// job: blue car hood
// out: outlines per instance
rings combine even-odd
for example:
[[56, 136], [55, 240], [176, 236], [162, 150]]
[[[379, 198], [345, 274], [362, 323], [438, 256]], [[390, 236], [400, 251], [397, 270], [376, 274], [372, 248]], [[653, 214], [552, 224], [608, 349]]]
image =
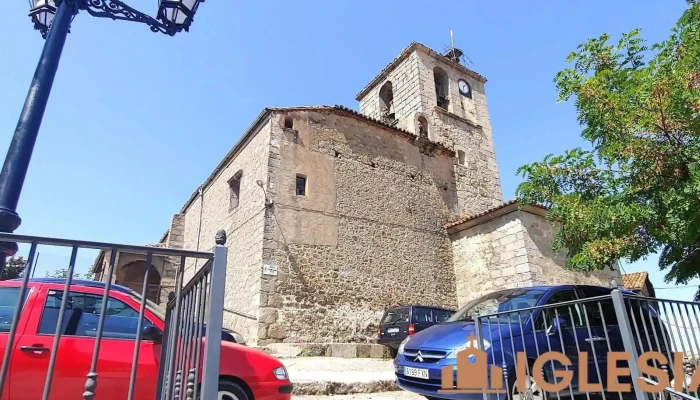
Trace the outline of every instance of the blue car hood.
[[[434, 325], [413, 335], [406, 345], [406, 348], [415, 349], [425, 349], [444, 350], [449, 351], [465, 343], [472, 334], [476, 337], [475, 326], [474, 322], [464, 321], [458, 322], [450, 322]], [[520, 336], [520, 327], [516, 325], [511, 325], [506, 323], [486, 325], [482, 323], [481, 329], [483, 338], [493, 342], [499, 342], [503, 339], [510, 338], [512, 329], [513, 337]]]

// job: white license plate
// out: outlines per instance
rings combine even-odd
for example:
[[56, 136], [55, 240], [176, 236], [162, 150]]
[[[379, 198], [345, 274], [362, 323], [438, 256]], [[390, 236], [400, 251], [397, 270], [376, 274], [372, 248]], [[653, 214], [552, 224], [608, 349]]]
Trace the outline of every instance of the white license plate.
[[404, 375], [406, 376], [418, 378], [423, 379], [429, 379], [429, 371], [428, 369], [424, 369], [409, 367], [404, 367]]
[[391, 333], [397, 333], [399, 330], [399, 328], [390, 328], [386, 330], [388, 331], [386, 332]]

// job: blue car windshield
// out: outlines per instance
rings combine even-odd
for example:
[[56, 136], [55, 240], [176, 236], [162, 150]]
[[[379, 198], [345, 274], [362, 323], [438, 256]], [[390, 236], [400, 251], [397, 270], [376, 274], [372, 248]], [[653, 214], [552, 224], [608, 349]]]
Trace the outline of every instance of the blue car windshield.
[[[515, 289], [507, 289], [487, 294], [470, 302], [455, 313], [447, 322], [465, 321], [472, 320], [478, 315], [482, 316], [492, 314], [517, 310], [536, 306], [540, 299], [546, 292], [546, 290], [540, 289], [532, 289], [519, 288]], [[517, 313], [509, 313], [491, 317], [502, 322], [518, 322], [519, 318]], [[523, 322], [528, 317], [527, 313], [522, 316]]]

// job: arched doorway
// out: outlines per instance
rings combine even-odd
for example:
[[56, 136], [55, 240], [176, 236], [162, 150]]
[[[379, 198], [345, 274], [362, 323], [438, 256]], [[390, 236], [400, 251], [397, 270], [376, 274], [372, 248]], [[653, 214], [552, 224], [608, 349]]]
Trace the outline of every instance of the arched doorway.
[[[117, 270], [116, 282], [133, 290], [138, 293], [142, 293], [144, 280], [146, 272], [147, 265], [145, 260], [139, 260], [128, 263]], [[161, 276], [157, 268], [152, 266], [148, 276], [147, 300], [148, 299], [156, 303], [160, 303]]]

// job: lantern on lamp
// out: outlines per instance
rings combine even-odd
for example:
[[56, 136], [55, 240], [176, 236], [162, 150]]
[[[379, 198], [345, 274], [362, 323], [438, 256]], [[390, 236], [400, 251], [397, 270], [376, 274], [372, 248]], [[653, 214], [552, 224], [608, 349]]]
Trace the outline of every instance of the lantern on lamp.
[[199, 5], [204, 0], [160, 0], [158, 14], [158, 19], [163, 23], [178, 30], [183, 29], [187, 31], [192, 21], [194, 15]]
[[45, 32], [49, 28], [56, 13], [56, 7], [55, 0], [31, 0], [30, 4], [32, 5], [29, 15], [34, 23], [36, 29]]

